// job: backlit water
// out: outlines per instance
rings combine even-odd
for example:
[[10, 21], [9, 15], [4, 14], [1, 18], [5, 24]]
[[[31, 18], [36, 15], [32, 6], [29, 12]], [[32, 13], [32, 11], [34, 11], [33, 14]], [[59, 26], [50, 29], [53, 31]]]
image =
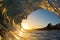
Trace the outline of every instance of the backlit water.
[[54, 31], [38, 31], [26, 32], [22, 32], [21, 35], [22, 38], [20, 39], [25, 40], [60, 40], [60, 31], [56, 30], [52, 30]]

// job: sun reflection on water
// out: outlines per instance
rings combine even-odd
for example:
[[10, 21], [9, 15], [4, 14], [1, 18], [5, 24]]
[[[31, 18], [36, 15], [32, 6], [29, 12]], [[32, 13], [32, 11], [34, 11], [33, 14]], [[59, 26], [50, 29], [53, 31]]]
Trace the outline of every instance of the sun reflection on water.
[[34, 38], [32, 34], [26, 30], [22, 28], [21, 28], [19, 24], [15, 24], [14, 20], [13, 22], [13, 26], [16, 28], [15, 31], [10, 31], [10, 33], [15, 37], [13, 38], [12, 36], [12, 39], [10, 37], [8, 40], [12, 40], [13, 39], [14, 40], [35, 40], [37, 38]]

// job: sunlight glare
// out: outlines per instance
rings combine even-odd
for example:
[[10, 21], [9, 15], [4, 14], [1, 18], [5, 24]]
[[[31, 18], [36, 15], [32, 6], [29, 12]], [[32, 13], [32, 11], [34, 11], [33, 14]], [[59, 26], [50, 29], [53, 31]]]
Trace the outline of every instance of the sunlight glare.
[[22, 28], [25, 29], [29, 29], [28, 25], [26, 24], [22, 24]]
[[23, 20], [21, 24], [22, 28], [25, 29], [30, 29], [28, 22], [25, 20]]

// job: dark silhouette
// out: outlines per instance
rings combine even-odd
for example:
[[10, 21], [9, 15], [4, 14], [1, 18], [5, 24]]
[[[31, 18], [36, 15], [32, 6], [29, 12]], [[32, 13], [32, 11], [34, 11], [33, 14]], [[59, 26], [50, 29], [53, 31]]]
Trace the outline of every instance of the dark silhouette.
[[46, 28], [49, 29], [51, 29], [52, 24], [50, 23], [49, 23]]
[[60, 30], [60, 23], [56, 24], [57, 25], [53, 25], [50, 23], [47, 25], [48, 26], [41, 29], [36, 29], [39, 30]]
[[[12, 30], [15, 31], [16, 30], [16, 28], [12, 26], [13, 24], [12, 23], [14, 19], [14, 21], [17, 24], [22, 22], [22, 19], [24, 19], [27, 18], [27, 16], [33, 11], [38, 9], [37, 9], [42, 8], [44, 9], [43, 7], [40, 7], [40, 4], [42, 4], [43, 5], [44, 4], [45, 6], [44, 7], [46, 7], [46, 9], [48, 9], [49, 10], [50, 7], [52, 7], [52, 9], [54, 9], [55, 12], [57, 11], [58, 14], [60, 14], [60, 11], [58, 11], [58, 9], [56, 10], [56, 7], [53, 8], [52, 6], [54, 5], [50, 6], [48, 8], [47, 3], [43, 1], [46, 1], [46, 0], [32, 0], [30, 1], [30, 0], [0, 0], [0, 4], [3, 4], [3, 6], [0, 5], [1, 6], [0, 8], [0, 34], [2, 36], [3, 40], [8, 40], [8, 39], [6, 39], [8, 37], [11, 38], [12, 40], [17, 40], [15, 38], [14, 35], [9, 32], [9, 31], [12, 31]], [[5, 22], [8, 20], [5, 21], [5, 18], [4, 15], [2, 15], [2, 11], [5, 6], [7, 8], [8, 12], [7, 12], [7, 16], [9, 17], [10, 20], [9, 20], [9, 26], [7, 22], [5, 25], [4, 20]], [[49, 25], [52, 25], [50, 24], [48, 25], [48, 27], [45, 28], [45, 29], [47, 28], [48, 29], [49, 28], [50, 29], [50, 26]], [[48, 3], [48, 4], [51, 4], [51, 3]], [[7, 34], [8, 36], [6, 36]], [[44, 3], [42, 4], [42, 3]], [[51, 10], [51, 11], [53, 11]], [[56, 26], [58, 26], [56, 25]], [[18, 37], [20, 37], [18, 36]], [[20, 24], [21, 25], [21, 24]], [[2, 26], [1, 26], [2, 25]], [[8, 26], [7, 26], [8, 25]], [[18, 32], [18, 31], [17, 31]]]

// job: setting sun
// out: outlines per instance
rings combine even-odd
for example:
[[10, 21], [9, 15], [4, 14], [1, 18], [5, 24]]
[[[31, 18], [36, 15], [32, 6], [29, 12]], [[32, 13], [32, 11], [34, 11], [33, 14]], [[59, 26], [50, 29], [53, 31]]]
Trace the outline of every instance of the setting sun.
[[29, 29], [27, 24], [22, 24], [22, 28], [25, 29]]
[[28, 23], [27, 24], [26, 20], [22, 20], [24, 21], [21, 23], [23, 29], [30, 29]]

